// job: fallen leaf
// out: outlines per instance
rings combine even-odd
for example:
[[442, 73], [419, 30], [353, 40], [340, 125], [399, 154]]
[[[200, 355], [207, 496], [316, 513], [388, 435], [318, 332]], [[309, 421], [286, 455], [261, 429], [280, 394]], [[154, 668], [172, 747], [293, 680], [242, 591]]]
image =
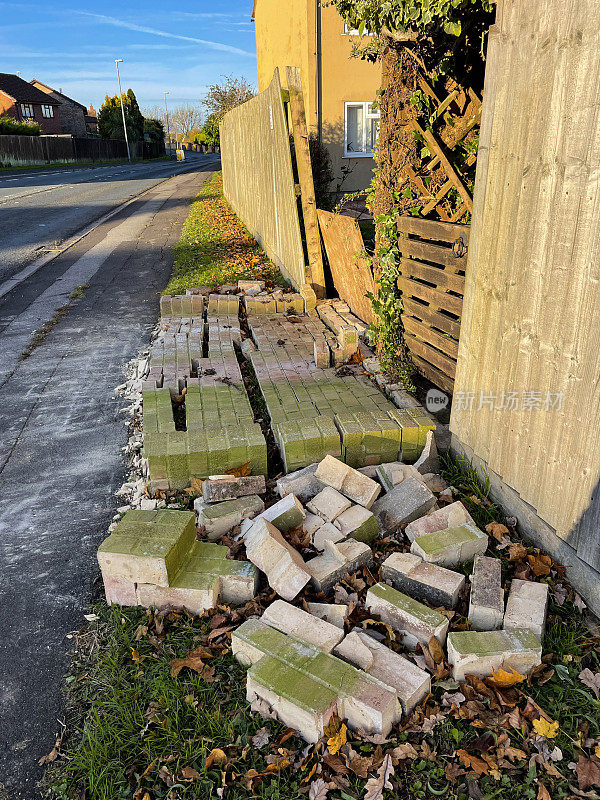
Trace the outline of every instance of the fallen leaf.
[[252, 743], [255, 748], [260, 749], [268, 744], [270, 737], [270, 732], [267, 727], [262, 727], [251, 739]]
[[596, 697], [600, 699], [600, 673], [593, 673], [589, 668], [585, 668], [578, 676], [580, 681], [585, 685], [592, 689]]
[[40, 767], [50, 763], [51, 763], [57, 759], [60, 753], [60, 748], [62, 741], [62, 735], [57, 736], [55, 744], [51, 752], [39, 759], [38, 763]]
[[341, 724], [339, 731], [329, 738], [328, 737], [327, 746], [328, 750], [331, 755], [336, 755], [346, 742], [347, 740], [347, 729], [345, 724]]
[[190, 782], [198, 779], [201, 777], [200, 773], [193, 768], [188, 766], [185, 766], [182, 771], [182, 780]]
[[526, 676], [521, 674], [512, 667], [510, 672], [501, 668], [496, 672], [493, 671], [492, 677], [488, 678], [486, 682], [491, 685], [498, 688], [506, 688], [511, 687], [526, 680]]
[[557, 736], [559, 729], [559, 724], [557, 721], [549, 722], [545, 719], [541, 718], [533, 720], [533, 727], [536, 733], [549, 739], [554, 738]]
[[539, 553], [537, 554], [527, 556], [527, 559], [535, 576], [538, 577], [550, 575], [552, 564], [552, 559], [546, 554]]
[[577, 763], [576, 772], [580, 789], [585, 790], [592, 786], [600, 787], [600, 760], [595, 756], [588, 758], [581, 755]]
[[247, 462], [247, 463], [240, 467], [227, 470], [226, 474], [231, 475], [238, 478], [250, 476], [252, 473], [251, 462]]
[[579, 595], [580, 594], [575, 594], [574, 603], [575, 608], [581, 613], [587, 608], [587, 606]]
[[404, 759], [415, 759], [419, 756], [413, 745], [407, 742], [408, 743], [403, 743], [394, 748], [390, 753], [393, 758], [401, 760]]
[[485, 529], [487, 533], [491, 535], [500, 542], [503, 538], [506, 534], [510, 534], [508, 528], [504, 525], [500, 524], [496, 522], [492, 522], [487, 525]]
[[538, 786], [537, 800], [551, 800], [551, 796], [550, 794], [544, 785], [540, 783]]
[[221, 748], [216, 748], [211, 751], [207, 757], [205, 764], [205, 770], [209, 771], [213, 764], [221, 765], [227, 761], [227, 755]]
[[368, 770], [373, 767], [372, 758], [355, 755], [351, 760], [348, 765], [351, 771], [359, 777], [365, 779], [368, 777]]
[[172, 677], [176, 677], [185, 666], [201, 674], [205, 666], [203, 660], [208, 659], [213, 657], [213, 654], [201, 647], [199, 647], [186, 657], [172, 660], [170, 664]]
[[461, 749], [456, 752], [459, 758], [463, 764], [471, 769], [476, 773], [478, 777], [484, 774], [488, 775], [490, 767], [484, 760], [470, 754], [465, 749]]
[[364, 800], [382, 800], [384, 789], [393, 789], [390, 779], [394, 772], [394, 768], [390, 754], [386, 754], [377, 774], [377, 778], [371, 778], [366, 782]]
[[428, 649], [435, 663], [438, 664], [443, 663], [444, 659], [444, 651], [440, 643], [434, 635], [428, 642]]
[[326, 800], [328, 793], [329, 789], [329, 785], [322, 778], [318, 778], [310, 785], [309, 794], [309, 800]]

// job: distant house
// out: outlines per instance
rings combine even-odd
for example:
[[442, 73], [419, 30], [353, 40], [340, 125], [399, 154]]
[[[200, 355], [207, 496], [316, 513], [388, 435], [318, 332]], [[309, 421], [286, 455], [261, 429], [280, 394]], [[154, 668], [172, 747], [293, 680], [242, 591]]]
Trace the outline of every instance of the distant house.
[[51, 96], [41, 91], [30, 83], [13, 74], [0, 73], [0, 116], [8, 116], [21, 122], [38, 122], [43, 134], [62, 134], [61, 115], [61, 104]]
[[98, 124], [97, 113], [93, 106], [94, 105], [90, 105], [85, 118], [87, 128], [89, 133], [96, 135], [98, 132]]
[[366, 188], [370, 183], [375, 165], [373, 151], [377, 144], [380, 114], [375, 103], [381, 83], [381, 65], [352, 57], [353, 45], [359, 41], [358, 31], [348, 28], [335, 5], [311, 0], [254, 0], [253, 17], [255, 24], [259, 91], [266, 89], [272, 79], [275, 67], [279, 67], [281, 80], [285, 86], [285, 66], [300, 67], [309, 130], [318, 135], [330, 153], [336, 178], [335, 182], [345, 193]]
[[87, 136], [86, 116], [88, 112], [85, 106], [69, 97], [60, 91], [49, 86], [34, 78], [30, 83], [39, 90], [57, 102], [60, 106], [61, 133], [81, 137]]

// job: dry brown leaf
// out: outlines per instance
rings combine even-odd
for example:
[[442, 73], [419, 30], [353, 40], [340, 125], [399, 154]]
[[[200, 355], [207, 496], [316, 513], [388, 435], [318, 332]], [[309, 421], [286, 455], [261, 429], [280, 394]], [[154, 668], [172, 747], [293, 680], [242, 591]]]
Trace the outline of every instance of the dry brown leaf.
[[321, 778], [317, 778], [311, 785], [309, 791], [309, 800], [327, 800], [327, 797], [329, 789], [329, 785]]
[[529, 555], [527, 558], [533, 572], [536, 577], [549, 576], [552, 566], [552, 560], [549, 555], [538, 553], [539, 554]]
[[595, 756], [588, 758], [581, 754], [577, 763], [576, 772], [580, 789], [585, 790], [592, 786], [600, 787], [600, 760]]
[[216, 748], [211, 751], [207, 757], [205, 764], [205, 771], [209, 771], [213, 764], [220, 765], [227, 762], [227, 755], [221, 748]]
[[185, 766], [182, 771], [182, 780], [187, 782], [191, 782], [200, 778], [201, 777], [200, 773], [193, 768], [188, 766]]
[[527, 556], [527, 550], [522, 544], [518, 543], [513, 543], [508, 547], [509, 562], [524, 560]]
[[176, 677], [185, 666], [199, 673], [202, 673], [205, 667], [203, 661], [213, 657], [213, 654], [200, 646], [186, 657], [172, 660], [170, 664], [171, 668], [171, 676]]
[[594, 674], [588, 667], [579, 674], [579, 679], [583, 684], [592, 689], [597, 699], [600, 698], [600, 672]]
[[551, 796], [550, 794], [544, 785], [540, 783], [538, 786], [537, 800], [551, 800]]
[[470, 754], [465, 749], [459, 749], [457, 754], [463, 764], [474, 771], [478, 777], [484, 774], [488, 775], [490, 768], [487, 762], [482, 759]]
[[504, 525], [500, 524], [496, 522], [492, 522], [487, 525], [485, 529], [487, 533], [491, 535], [496, 539], [501, 542], [506, 534], [510, 534], [508, 528]]
[[51, 763], [57, 759], [60, 753], [60, 748], [62, 741], [62, 735], [57, 736], [55, 744], [51, 752], [39, 759], [38, 763], [40, 767], [50, 763]]
[[336, 755], [347, 741], [347, 729], [345, 724], [341, 724], [340, 729], [332, 736], [328, 738], [327, 745], [328, 750], [331, 755]]
[[428, 649], [431, 656], [436, 664], [441, 664], [444, 660], [444, 651], [440, 643], [434, 635], [428, 642]]
[[348, 765], [351, 771], [359, 777], [365, 779], [368, 777], [368, 772], [372, 767], [372, 758], [355, 755], [351, 760]]
[[391, 756], [386, 754], [375, 778], [371, 778], [366, 782], [364, 800], [383, 800], [384, 789], [392, 789], [393, 786], [390, 780], [394, 773], [394, 769]]
[[234, 468], [227, 471], [226, 474], [231, 475], [238, 478], [250, 476], [252, 473], [251, 462], [248, 462], [242, 466], [238, 468]]

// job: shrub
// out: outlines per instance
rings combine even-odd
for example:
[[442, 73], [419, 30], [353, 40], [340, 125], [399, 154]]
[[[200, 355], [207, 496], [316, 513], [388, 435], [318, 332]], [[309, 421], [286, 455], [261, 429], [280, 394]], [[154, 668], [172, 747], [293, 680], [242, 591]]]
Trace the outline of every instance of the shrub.
[[21, 122], [10, 117], [6, 116], [0, 116], [0, 135], [15, 135], [38, 136], [42, 133], [39, 125], [37, 122]]

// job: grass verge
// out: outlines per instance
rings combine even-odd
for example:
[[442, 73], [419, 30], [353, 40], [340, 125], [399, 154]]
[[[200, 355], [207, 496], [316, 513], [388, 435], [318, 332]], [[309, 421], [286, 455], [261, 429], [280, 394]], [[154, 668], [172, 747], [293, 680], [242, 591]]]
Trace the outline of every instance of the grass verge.
[[185, 293], [186, 289], [199, 286], [216, 286], [234, 283], [241, 279], [258, 279], [266, 281], [268, 285], [287, 285], [277, 267], [273, 265], [233, 212], [223, 196], [221, 172], [217, 174], [205, 185], [192, 206], [184, 226], [181, 238], [174, 250], [174, 265], [172, 277], [164, 293], [173, 295]]

